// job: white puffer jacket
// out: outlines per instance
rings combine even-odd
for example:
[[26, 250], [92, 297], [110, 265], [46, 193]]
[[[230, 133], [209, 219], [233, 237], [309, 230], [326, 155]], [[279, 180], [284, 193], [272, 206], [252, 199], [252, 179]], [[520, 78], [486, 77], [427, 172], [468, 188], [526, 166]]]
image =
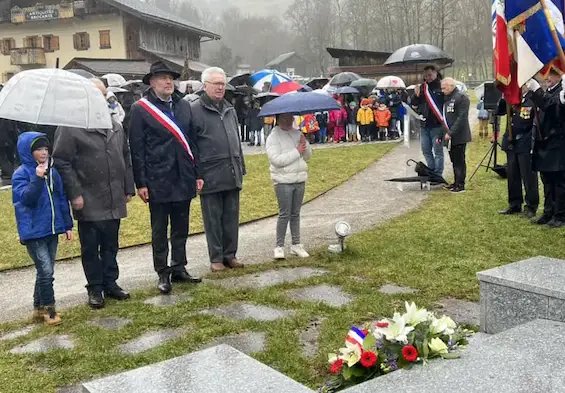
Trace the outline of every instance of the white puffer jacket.
[[307, 149], [302, 155], [298, 152], [297, 148], [300, 142], [302, 132], [296, 129], [289, 131], [284, 131], [277, 126], [271, 132], [266, 142], [267, 154], [270, 164], [270, 171], [272, 180], [276, 184], [289, 184], [306, 182], [308, 178], [308, 167], [307, 162], [313, 153], [311, 147], [307, 142]]

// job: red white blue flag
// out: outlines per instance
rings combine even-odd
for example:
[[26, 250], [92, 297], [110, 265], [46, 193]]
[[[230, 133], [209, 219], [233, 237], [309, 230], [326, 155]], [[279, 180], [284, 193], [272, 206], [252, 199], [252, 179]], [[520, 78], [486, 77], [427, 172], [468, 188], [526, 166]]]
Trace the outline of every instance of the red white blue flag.
[[358, 345], [362, 350], [363, 346], [363, 343], [366, 336], [366, 334], [360, 329], [356, 327], [352, 327], [348, 333], [346, 337], [346, 341], [353, 344]]

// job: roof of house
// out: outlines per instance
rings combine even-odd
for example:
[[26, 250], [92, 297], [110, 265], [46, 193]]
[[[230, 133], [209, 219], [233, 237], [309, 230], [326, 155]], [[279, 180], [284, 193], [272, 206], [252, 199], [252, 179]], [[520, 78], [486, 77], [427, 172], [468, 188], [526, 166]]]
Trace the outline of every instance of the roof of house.
[[190, 30], [200, 35], [201, 36], [213, 39], [218, 39], [222, 38], [219, 34], [209, 31], [194, 24], [182, 18], [161, 9], [153, 5], [146, 0], [102, 0], [107, 4], [130, 14], [146, 20], [173, 26], [178, 28]]
[[289, 59], [294, 56], [296, 56], [301, 57], [294, 52], [294, 51], [288, 53], [282, 54], [275, 58], [265, 65], [265, 68], [276, 66]]
[[144, 75], [148, 73], [150, 69], [150, 64], [144, 60], [114, 59], [75, 58], [73, 58], [63, 69], [79, 68], [84, 69], [96, 75], [101, 76], [110, 73], [114, 73], [122, 75]]
[[[175, 56], [170, 54], [154, 51], [149, 50], [142, 48], [139, 49], [161, 59], [171, 64], [171, 66], [175, 66], [175, 65], [180, 67], [180, 69], [184, 68], [185, 63], [186, 59], [184, 56]], [[189, 59], [188, 64], [188, 68], [192, 71], [199, 73], [202, 73], [205, 69], [209, 67], [209, 66], [203, 63]]]

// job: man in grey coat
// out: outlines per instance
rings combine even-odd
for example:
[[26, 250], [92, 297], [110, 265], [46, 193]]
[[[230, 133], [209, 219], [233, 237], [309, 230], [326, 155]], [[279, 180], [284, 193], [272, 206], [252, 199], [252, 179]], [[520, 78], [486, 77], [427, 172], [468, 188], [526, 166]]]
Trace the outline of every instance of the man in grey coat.
[[[121, 219], [127, 216], [127, 204], [135, 194], [130, 152], [126, 136], [121, 125], [114, 121], [112, 129], [82, 129], [66, 127], [59, 127], [56, 132], [53, 152], [54, 164], [62, 177], [66, 193], [71, 202], [74, 216], [78, 223], [82, 263], [87, 281], [88, 303], [92, 308], [104, 308], [104, 297], [124, 300], [129, 298], [129, 294], [121, 289], [116, 282], [120, 273], [116, 258], [119, 247], [118, 236]], [[106, 90], [101, 81], [94, 81], [101, 91]]]
[[444, 139], [449, 148], [449, 152], [454, 171], [454, 183], [448, 187], [449, 191], [456, 193], [460, 193], [465, 191], [466, 168], [466, 157], [465, 159], [466, 144], [471, 142], [471, 132], [469, 122], [469, 114], [470, 100], [466, 95], [457, 89], [456, 82], [453, 78], [444, 78], [441, 83], [441, 88], [445, 98], [443, 110], [444, 116], [448, 127]]
[[204, 92], [201, 97], [191, 103], [195, 131], [197, 135], [198, 159], [200, 166], [199, 175], [204, 182], [204, 186], [201, 192], [201, 206], [212, 272], [219, 272], [229, 268], [241, 268], [245, 266], [237, 260], [240, 194], [245, 173], [245, 164], [238, 131], [238, 121], [235, 109], [224, 97], [227, 82], [225, 73], [221, 68], [213, 67], [202, 72], [202, 81], [204, 85]]

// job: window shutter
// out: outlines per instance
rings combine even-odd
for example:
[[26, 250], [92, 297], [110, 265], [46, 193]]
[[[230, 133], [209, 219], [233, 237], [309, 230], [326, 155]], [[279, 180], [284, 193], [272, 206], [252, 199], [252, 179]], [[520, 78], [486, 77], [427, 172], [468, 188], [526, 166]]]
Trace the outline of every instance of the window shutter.
[[10, 38], [10, 43], [9, 50], [14, 49], [16, 47], [15, 40], [16, 39]]
[[52, 49], [50, 45], [50, 36], [43, 36], [43, 45], [44, 51], [52, 51]]
[[51, 39], [51, 48], [53, 51], [58, 50], [60, 49], [59, 44], [59, 37], [57, 36], [52, 36]]
[[74, 49], [79, 50], [80, 48], [80, 35], [77, 33], [73, 35], [73, 39]]
[[90, 42], [89, 35], [88, 33], [84, 33], [84, 41], [85, 45], [84, 49], [86, 50], [90, 48]]
[[4, 39], [0, 41], [0, 52], [5, 55], [6, 55], [8, 51], [7, 50], [6, 45], [5, 45], [7, 40], [4, 40]]
[[24, 48], [28, 48], [30, 47], [29, 38], [30, 37], [25, 37], [24, 40]]

